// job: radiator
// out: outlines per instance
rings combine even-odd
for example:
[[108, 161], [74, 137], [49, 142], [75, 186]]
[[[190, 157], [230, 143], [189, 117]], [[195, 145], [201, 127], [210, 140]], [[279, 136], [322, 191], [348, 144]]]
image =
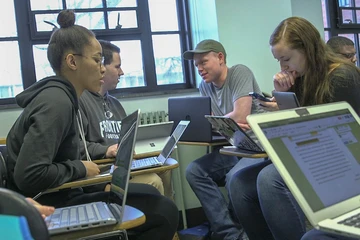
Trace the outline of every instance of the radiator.
[[141, 113], [140, 125], [158, 123], [163, 122], [167, 122], [168, 120], [168, 113], [167, 113], [164, 111], [151, 111], [153, 112], [149, 112]]

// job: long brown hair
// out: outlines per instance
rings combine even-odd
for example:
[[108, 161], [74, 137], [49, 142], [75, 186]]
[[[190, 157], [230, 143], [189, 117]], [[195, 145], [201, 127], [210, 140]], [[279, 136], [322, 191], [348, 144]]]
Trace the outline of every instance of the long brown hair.
[[314, 105], [329, 102], [332, 97], [333, 91], [329, 77], [329, 73], [335, 68], [342, 64], [351, 65], [336, 55], [325, 43], [321, 38], [318, 31], [310, 22], [303, 18], [297, 17], [291, 17], [282, 21], [276, 28], [272, 34], [269, 42], [272, 47], [282, 41], [291, 49], [295, 49], [303, 53], [306, 59], [305, 72], [303, 76], [295, 81], [292, 91], [301, 93], [300, 104], [303, 106]]

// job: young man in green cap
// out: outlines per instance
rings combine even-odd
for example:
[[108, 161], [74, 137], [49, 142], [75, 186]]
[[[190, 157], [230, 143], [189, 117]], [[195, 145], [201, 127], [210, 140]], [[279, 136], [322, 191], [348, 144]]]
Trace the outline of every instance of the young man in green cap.
[[[245, 118], [252, 113], [257, 113], [261, 111], [257, 106], [249, 95], [249, 92], [256, 92], [261, 94], [260, 89], [251, 70], [245, 66], [240, 64], [231, 67], [227, 67], [226, 62], [226, 52], [222, 44], [217, 41], [208, 39], [198, 43], [195, 49], [184, 52], [183, 58], [187, 60], [193, 60], [199, 74], [203, 80], [199, 86], [200, 94], [211, 98], [212, 108], [213, 115], [223, 116], [227, 116], [233, 119], [245, 130], [249, 130], [250, 128]], [[245, 167], [263, 161], [263, 159], [242, 159], [240, 162], [237, 157], [219, 154], [219, 149], [215, 149], [212, 153], [206, 155], [190, 163], [186, 170], [186, 177], [188, 182], [200, 201], [207, 217], [210, 223], [212, 232], [211, 239], [233, 240], [236, 239], [247, 239], [242, 228], [231, 215], [226, 201], [218, 187], [225, 183], [225, 187], [233, 174]], [[229, 207], [231, 208], [233, 203], [229, 202]]]

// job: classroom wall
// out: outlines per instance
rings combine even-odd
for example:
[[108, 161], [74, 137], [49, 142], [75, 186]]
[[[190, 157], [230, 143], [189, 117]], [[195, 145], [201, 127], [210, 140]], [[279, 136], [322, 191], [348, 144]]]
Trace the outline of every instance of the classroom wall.
[[[215, 0], [219, 39], [224, 45], [228, 54], [228, 66], [240, 63], [247, 65], [253, 72], [262, 90], [269, 92], [273, 89], [272, 82], [272, 76], [279, 70], [279, 66], [277, 62], [271, 54], [268, 43], [269, 38], [272, 32], [279, 22], [284, 19], [293, 15], [305, 17], [313, 23], [323, 35], [323, 28], [321, 6], [321, 0], [243, 0]], [[193, 208], [201, 206], [199, 202], [187, 183], [184, 176], [185, 170], [188, 164], [195, 159], [205, 154], [206, 149], [199, 147], [179, 146], [179, 158], [182, 182], [186, 208]], [[167, 110], [167, 99], [174, 95], [161, 95], [161, 96], [120, 99], [127, 113], [139, 108], [144, 112], [150, 111]], [[11, 126], [21, 112], [19, 109], [0, 110], [0, 138], [6, 136]], [[197, 93], [189, 94], [176, 94], [175, 96], [180, 96], [197, 95]], [[181, 190], [175, 189], [176, 193]]]
[[274, 29], [282, 20], [291, 16], [299, 16], [307, 19], [314, 24], [323, 36], [323, 27], [321, 7], [321, 0], [260, 0], [256, 1], [250, 0], [216, 0], [219, 34], [219, 38], [226, 50], [228, 55], [228, 66], [241, 63], [249, 67], [253, 72], [262, 91], [271, 92], [273, 88], [272, 76], [279, 71], [279, 64], [273, 57], [271, 53], [268, 41]]

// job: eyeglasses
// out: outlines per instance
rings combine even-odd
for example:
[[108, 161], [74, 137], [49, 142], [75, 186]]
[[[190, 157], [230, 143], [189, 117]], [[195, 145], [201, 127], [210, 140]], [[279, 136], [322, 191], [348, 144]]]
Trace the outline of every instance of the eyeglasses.
[[[92, 59], [98, 64], [101, 66], [102, 64], [104, 67], [104, 56], [100, 56], [102, 57], [98, 59], [97, 57], [97, 59], [93, 58], [91, 58]], [[85, 56], [85, 55], [74, 53], [73, 54], [73, 55], [78, 56], [79, 56], [90, 59], [90, 58], [90, 57]]]
[[349, 59], [353, 58], [356, 54], [356, 52], [354, 53], [339, 53], [339, 54], [344, 56], [345, 57]]

